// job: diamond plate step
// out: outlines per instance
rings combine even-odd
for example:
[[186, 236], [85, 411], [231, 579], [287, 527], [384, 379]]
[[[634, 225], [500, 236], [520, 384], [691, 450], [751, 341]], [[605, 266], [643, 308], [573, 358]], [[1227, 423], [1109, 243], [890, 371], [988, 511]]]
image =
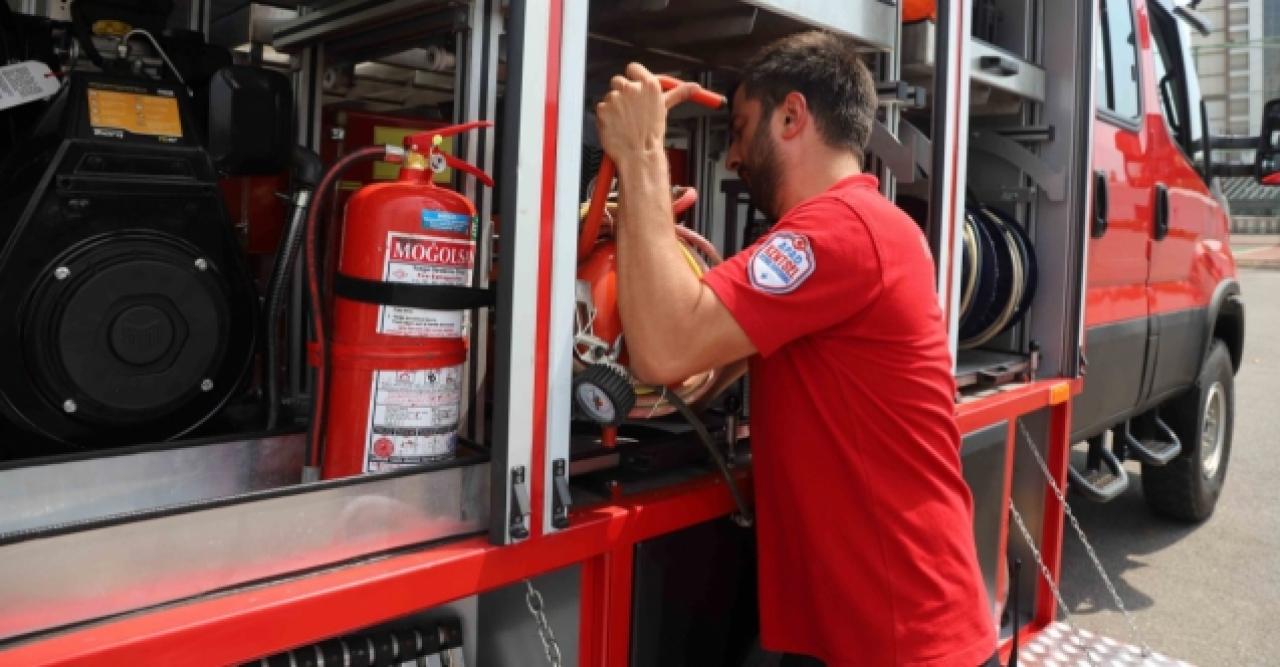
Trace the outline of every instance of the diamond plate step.
[[[1195, 667], [1191, 663], [1174, 659], [1155, 652], [1144, 659], [1139, 648], [1083, 629], [1077, 629], [1073, 635], [1072, 628], [1060, 622], [1048, 627], [1037, 636], [1036, 640], [1020, 645], [1018, 667]], [[1090, 662], [1083, 651], [1087, 647], [1093, 652], [1094, 662]]]

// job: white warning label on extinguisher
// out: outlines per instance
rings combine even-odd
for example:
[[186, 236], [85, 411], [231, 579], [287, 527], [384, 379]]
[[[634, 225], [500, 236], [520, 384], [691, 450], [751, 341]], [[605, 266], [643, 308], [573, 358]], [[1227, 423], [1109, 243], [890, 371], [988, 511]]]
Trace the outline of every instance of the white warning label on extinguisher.
[[[388, 242], [383, 278], [384, 282], [424, 285], [456, 286], [470, 286], [475, 253], [475, 242], [450, 236], [390, 232]], [[377, 332], [383, 334], [405, 336], [442, 338], [463, 337], [466, 333], [466, 313], [462, 311], [444, 311], [394, 306], [380, 306]]]
[[366, 472], [376, 472], [447, 459], [455, 453], [461, 394], [461, 365], [445, 368], [417, 370], [387, 370], [373, 372], [369, 426], [366, 441]]

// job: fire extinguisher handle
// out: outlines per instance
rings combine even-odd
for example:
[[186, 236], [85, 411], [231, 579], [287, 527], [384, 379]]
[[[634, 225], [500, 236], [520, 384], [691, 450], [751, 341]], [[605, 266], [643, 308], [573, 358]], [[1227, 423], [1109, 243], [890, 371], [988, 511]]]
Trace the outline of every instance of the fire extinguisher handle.
[[479, 168], [465, 161], [450, 154], [441, 152], [446, 164], [452, 168], [462, 171], [471, 175], [485, 185], [492, 188], [495, 184], [491, 176]]
[[493, 127], [494, 122], [486, 120], [479, 120], [425, 131], [407, 136], [404, 144], [406, 148], [421, 153], [426, 153], [434, 147], [435, 137], [443, 138], [457, 135], [472, 130]]

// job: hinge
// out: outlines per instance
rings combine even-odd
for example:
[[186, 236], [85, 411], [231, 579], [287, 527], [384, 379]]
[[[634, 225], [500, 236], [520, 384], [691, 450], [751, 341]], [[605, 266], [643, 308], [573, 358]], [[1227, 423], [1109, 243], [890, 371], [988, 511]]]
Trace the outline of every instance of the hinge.
[[553, 464], [553, 481], [552, 486], [553, 490], [552, 507], [552, 526], [558, 529], [566, 529], [569, 525], [569, 509], [572, 505], [571, 493], [567, 478], [567, 466], [564, 459], [554, 459]]
[[509, 525], [509, 534], [512, 539], [519, 540], [527, 538], [529, 534], [529, 529], [527, 525], [527, 520], [530, 510], [530, 504], [528, 486], [526, 479], [526, 469], [523, 465], [512, 468], [511, 475], [511, 509]]

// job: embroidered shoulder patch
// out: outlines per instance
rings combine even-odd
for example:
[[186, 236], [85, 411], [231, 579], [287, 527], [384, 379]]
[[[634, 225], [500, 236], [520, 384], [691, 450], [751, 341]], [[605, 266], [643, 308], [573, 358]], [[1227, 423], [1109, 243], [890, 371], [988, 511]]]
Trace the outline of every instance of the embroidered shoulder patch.
[[762, 292], [774, 294], [785, 294], [794, 291], [813, 273], [816, 263], [810, 241], [803, 235], [790, 232], [777, 232], [764, 241], [755, 252], [748, 264], [747, 268], [751, 285]]

